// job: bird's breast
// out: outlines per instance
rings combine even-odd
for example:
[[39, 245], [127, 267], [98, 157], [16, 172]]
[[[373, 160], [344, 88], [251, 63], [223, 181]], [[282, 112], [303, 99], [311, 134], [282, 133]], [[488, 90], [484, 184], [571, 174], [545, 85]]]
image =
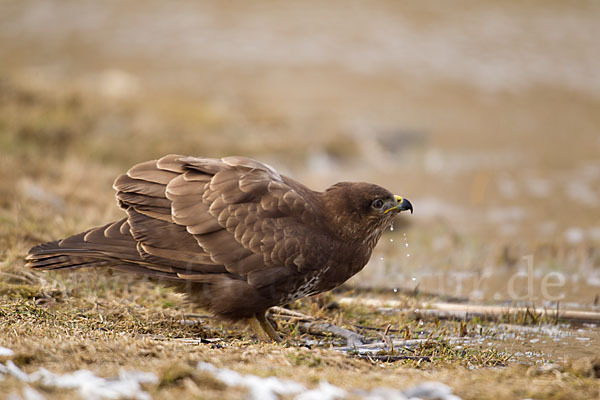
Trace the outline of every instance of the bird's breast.
[[286, 304], [304, 297], [310, 296], [316, 294], [320, 293], [324, 290], [318, 290], [322, 285], [326, 275], [328, 268], [306, 275], [303, 280], [299, 280], [289, 293], [281, 300], [281, 304]]

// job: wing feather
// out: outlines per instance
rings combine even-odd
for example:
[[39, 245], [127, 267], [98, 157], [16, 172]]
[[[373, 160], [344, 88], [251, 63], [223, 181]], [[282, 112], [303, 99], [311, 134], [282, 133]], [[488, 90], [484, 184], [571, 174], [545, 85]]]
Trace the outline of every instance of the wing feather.
[[164, 197], [165, 186], [161, 184], [156, 183], [132, 178], [125, 174], [118, 177], [115, 181], [113, 185], [115, 189], [119, 192], [130, 192], [158, 198]]
[[221, 159], [190, 157], [170, 155], [157, 160], [138, 164], [116, 180], [114, 185], [120, 204], [129, 212], [128, 225], [120, 223], [106, 229], [111, 235], [129, 231], [139, 245], [136, 249], [145, 262], [158, 264], [163, 272], [173, 272], [172, 268], [187, 268], [186, 272], [177, 271], [180, 277], [199, 279], [198, 274], [225, 272], [245, 277], [255, 284], [264, 275], [252, 273], [269, 268], [262, 283], [276, 280], [278, 267], [280, 277], [288, 276], [290, 270], [297, 272], [305, 267], [300, 261], [305, 260], [303, 244], [297, 237], [310, 234], [310, 224], [314, 215], [314, 200], [307, 199], [313, 192], [296, 182], [282, 176], [270, 166], [244, 157], [228, 157]]
[[157, 168], [161, 170], [174, 172], [177, 173], [182, 173], [186, 171], [183, 166], [184, 162], [180, 160], [185, 156], [178, 155], [172, 154], [163, 157], [159, 159], [156, 163]]
[[150, 161], [138, 164], [133, 167], [127, 172], [127, 176], [133, 179], [138, 180], [143, 180], [148, 182], [157, 183], [162, 185], [166, 185], [171, 180], [177, 176], [177, 173], [168, 170], [162, 169], [157, 168], [157, 160]]

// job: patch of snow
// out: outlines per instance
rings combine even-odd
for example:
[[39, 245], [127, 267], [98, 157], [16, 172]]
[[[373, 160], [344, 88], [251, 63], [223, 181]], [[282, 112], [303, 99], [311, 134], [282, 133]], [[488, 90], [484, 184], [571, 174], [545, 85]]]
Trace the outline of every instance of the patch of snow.
[[22, 381], [29, 382], [29, 376], [24, 372], [17, 367], [13, 362], [9, 360], [9, 361], [6, 362], [6, 365], [0, 364], [0, 373], [3, 374], [7, 375], [11, 375], [18, 379]]
[[23, 390], [23, 396], [24, 400], [44, 400], [45, 398], [43, 395], [34, 389], [30, 387], [25, 387]]
[[359, 398], [366, 400], [409, 400], [406, 396], [397, 390], [388, 388], [376, 388], [368, 392], [359, 392]]
[[232, 370], [222, 368], [222, 369], [217, 368], [210, 363], [200, 362], [197, 367], [198, 369], [212, 373], [218, 379], [229, 386], [243, 386], [249, 388], [252, 399], [276, 400], [280, 397], [277, 395], [288, 395], [297, 394], [305, 390], [304, 386], [295, 382], [287, 380], [281, 380], [274, 377], [263, 378], [252, 375], [242, 375]]
[[150, 395], [141, 389], [141, 383], [156, 383], [158, 379], [155, 374], [136, 371], [122, 371], [117, 378], [110, 379], [99, 377], [89, 370], [79, 370], [72, 373], [62, 374], [56, 374], [42, 368], [35, 372], [28, 374], [23, 371], [10, 360], [4, 364], [0, 364], [0, 374], [7, 374], [12, 376], [21, 381], [29, 383], [38, 382], [47, 387], [67, 389], [76, 389], [82, 398], [93, 400], [98, 399], [112, 399], [127, 398], [143, 400], [147, 400], [151, 399]]
[[[288, 396], [295, 395], [294, 400], [331, 400], [347, 398], [348, 394], [344, 389], [331, 384], [326, 381], [321, 381], [318, 387], [314, 389], [307, 389], [303, 384], [289, 380], [282, 380], [275, 377], [264, 378], [253, 375], [243, 375], [232, 370], [216, 367], [210, 363], [200, 362], [196, 368], [212, 373], [218, 379], [229, 386], [242, 386], [248, 388], [250, 392], [250, 398], [254, 400], [277, 400], [282, 396]], [[350, 395], [353, 398], [357, 397], [367, 400], [415, 400], [419, 399], [428, 400], [460, 400], [460, 398], [453, 394], [451, 388], [439, 382], [426, 382], [404, 391], [388, 388], [377, 388], [370, 390], [354, 389]]]
[[586, 278], [586, 283], [589, 285], [593, 286], [600, 287], [600, 273], [596, 272], [592, 273], [590, 273]]
[[572, 227], [568, 229], [567, 229], [565, 233], [565, 237], [568, 242], [574, 244], [581, 243], [584, 239], [584, 235], [585, 237], [584, 231], [580, 228]]
[[330, 384], [326, 381], [321, 381], [318, 388], [311, 390], [306, 391], [297, 396], [296, 396], [295, 400], [328, 400], [341, 399], [346, 397], [346, 392], [342, 389], [336, 386]]
[[572, 181], [567, 184], [566, 191], [567, 196], [572, 200], [577, 202], [583, 205], [594, 207], [598, 204], [599, 200], [597, 195], [587, 183], [582, 181]]
[[412, 398], [444, 400], [460, 400], [460, 398], [452, 394], [452, 389], [448, 386], [442, 383], [438, 382], [425, 382], [413, 388], [404, 391], [404, 393], [407, 397]]
[[0, 356], [10, 356], [14, 355], [14, 352], [10, 349], [3, 347], [0, 346]]

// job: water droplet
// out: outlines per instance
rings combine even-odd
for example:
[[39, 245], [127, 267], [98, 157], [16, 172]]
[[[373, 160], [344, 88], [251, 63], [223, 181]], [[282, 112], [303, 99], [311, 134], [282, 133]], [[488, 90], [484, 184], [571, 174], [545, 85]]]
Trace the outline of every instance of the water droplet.
[[410, 254], [408, 253], [405, 255], [408, 257], [410, 257]]
[[413, 280], [411, 281], [416, 281], [416, 277], [413, 276], [411, 279]]
[[380, 261], [381, 259], [383, 262], [384, 258], [385, 257], [380, 257]]
[[405, 247], [408, 247], [409, 246], [408, 243], [405, 243]]
[[395, 225], [391, 224], [390, 229], [390, 231], [394, 231], [394, 226]]
[[394, 241], [391, 237], [389, 240], [392, 244]]
[[393, 291], [395, 293], [399, 292], [398, 291], [398, 288], [394, 288]]

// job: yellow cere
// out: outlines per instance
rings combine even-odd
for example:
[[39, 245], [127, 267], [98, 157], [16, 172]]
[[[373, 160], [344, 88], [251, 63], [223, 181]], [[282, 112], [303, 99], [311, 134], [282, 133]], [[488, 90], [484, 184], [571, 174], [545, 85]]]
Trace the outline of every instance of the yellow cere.
[[399, 205], [400, 205], [403, 200], [403, 198], [402, 197], [398, 195], [394, 195], [394, 197], [398, 204], [394, 207], [392, 207], [384, 211], [384, 214], [387, 213], [392, 210], [397, 209]]

